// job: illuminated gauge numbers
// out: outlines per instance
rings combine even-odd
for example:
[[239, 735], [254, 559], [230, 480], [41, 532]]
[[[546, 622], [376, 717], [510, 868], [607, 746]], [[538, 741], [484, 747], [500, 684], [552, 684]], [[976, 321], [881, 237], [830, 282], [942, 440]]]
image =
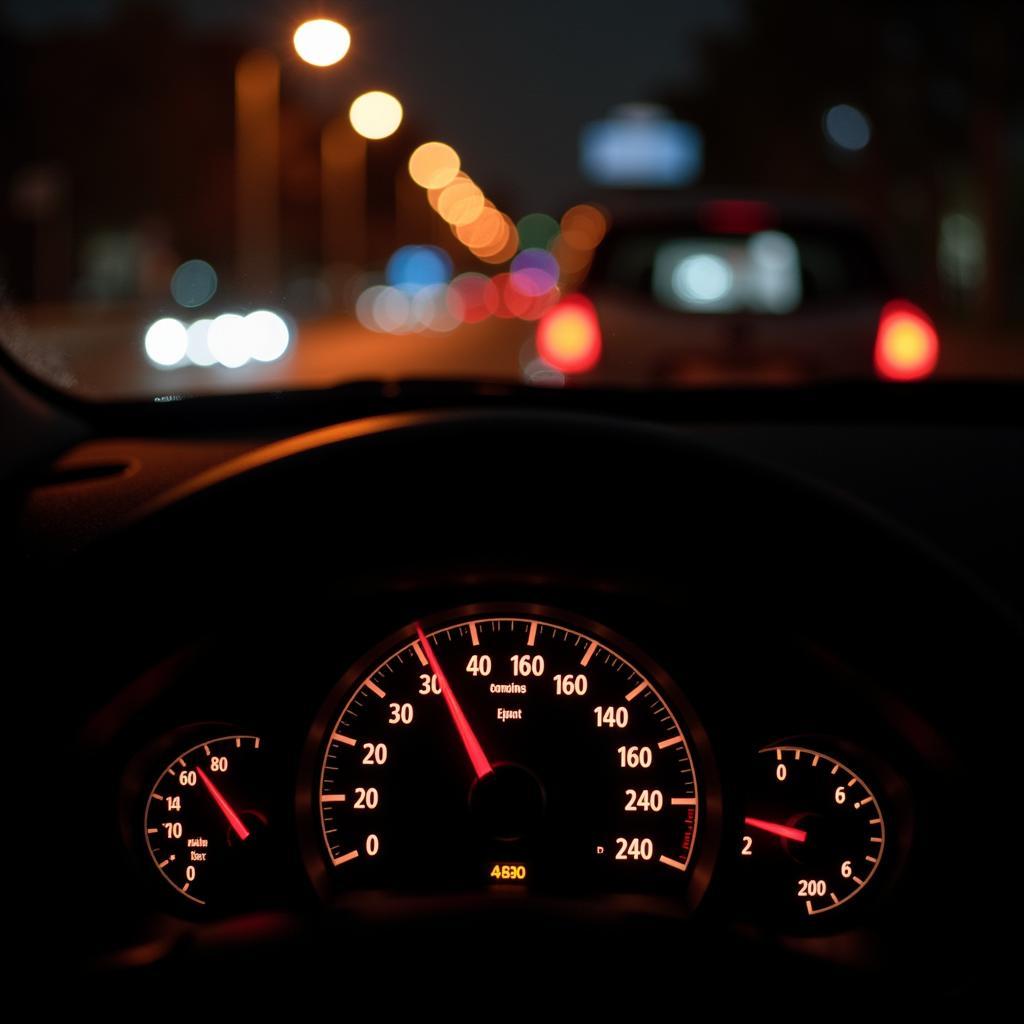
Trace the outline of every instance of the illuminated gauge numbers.
[[747, 874], [753, 901], [789, 916], [814, 917], [845, 906], [865, 889], [877, 872], [885, 847], [885, 822], [878, 801], [861, 777], [835, 758], [807, 747], [782, 745], [765, 748], [758, 755], [740, 842], [740, 859]]
[[159, 873], [181, 896], [195, 904], [227, 903], [251, 882], [261, 838], [267, 822], [262, 806], [267, 791], [260, 739], [254, 736], [234, 735], [212, 739], [188, 749], [165, 768], [151, 790], [145, 807], [145, 837], [147, 848]]
[[427, 630], [416, 625], [395, 638], [383, 656], [342, 695], [324, 744], [317, 799], [326, 855], [343, 885], [417, 890], [502, 885], [632, 891], [681, 884], [693, 854], [698, 829], [699, 791], [687, 731], [665, 688], [607, 644], [577, 629], [527, 616], [456, 620]]

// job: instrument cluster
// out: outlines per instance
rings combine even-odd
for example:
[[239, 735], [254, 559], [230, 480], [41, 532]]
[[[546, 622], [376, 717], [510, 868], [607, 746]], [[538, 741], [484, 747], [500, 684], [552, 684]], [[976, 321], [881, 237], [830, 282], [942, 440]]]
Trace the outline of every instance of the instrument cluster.
[[534, 900], [690, 917], [702, 906], [717, 919], [783, 936], [828, 936], [871, 924], [904, 882], [914, 837], [914, 806], [903, 751], [887, 737], [885, 697], [809, 643], [792, 637], [775, 648], [754, 638], [693, 635], [642, 626], [637, 636], [567, 607], [508, 601], [471, 604], [393, 621], [376, 615], [375, 635], [346, 636], [333, 660], [253, 655], [238, 662], [227, 651], [197, 653], [177, 665], [120, 777], [121, 833], [134, 884], [161, 912], [193, 921], [277, 907], [314, 904], [362, 916], [414, 906], [501, 906]]

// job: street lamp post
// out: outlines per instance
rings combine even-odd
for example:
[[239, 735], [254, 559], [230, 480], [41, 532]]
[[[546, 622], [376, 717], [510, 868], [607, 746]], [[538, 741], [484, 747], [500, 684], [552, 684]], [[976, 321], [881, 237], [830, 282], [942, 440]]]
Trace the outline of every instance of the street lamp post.
[[264, 294], [276, 290], [279, 273], [279, 121], [280, 65], [277, 57], [269, 51], [255, 50], [245, 54], [237, 63], [235, 76], [236, 122], [236, 260], [239, 281], [247, 290]]
[[336, 263], [363, 264], [366, 256], [367, 224], [366, 140], [354, 132], [346, 116], [340, 113], [326, 124], [321, 136], [322, 242], [324, 264], [328, 267]]

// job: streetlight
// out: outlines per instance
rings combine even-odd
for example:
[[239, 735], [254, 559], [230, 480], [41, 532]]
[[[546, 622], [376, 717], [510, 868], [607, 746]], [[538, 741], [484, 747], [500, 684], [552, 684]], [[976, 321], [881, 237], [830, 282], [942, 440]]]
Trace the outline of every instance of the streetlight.
[[297, 54], [305, 62], [317, 67], [330, 67], [341, 61], [348, 53], [351, 43], [351, 35], [346, 27], [332, 19], [319, 18], [306, 21], [297, 28], [293, 36], [293, 44]]
[[400, 126], [403, 115], [402, 104], [391, 94], [381, 91], [371, 91], [358, 96], [350, 107], [349, 116], [352, 126], [359, 135], [369, 140], [380, 140], [391, 136]]
[[402, 104], [393, 96], [383, 91], [372, 91], [360, 95], [351, 105], [347, 119], [342, 113], [330, 121], [323, 130], [321, 142], [323, 226], [322, 234], [325, 263], [360, 263], [366, 258], [367, 240], [366, 182], [367, 174], [367, 140], [380, 140], [391, 136], [400, 126], [403, 115]]
[[280, 113], [279, 109], [280, 65], [275, 53], [255, 49], [243, 55], [236, 66], [235, 81], [236, 157], [236, 240], [238, 277], [251, 291], [263, 293], [276, 289], [278, 275], [279, 221], [278, 217]]

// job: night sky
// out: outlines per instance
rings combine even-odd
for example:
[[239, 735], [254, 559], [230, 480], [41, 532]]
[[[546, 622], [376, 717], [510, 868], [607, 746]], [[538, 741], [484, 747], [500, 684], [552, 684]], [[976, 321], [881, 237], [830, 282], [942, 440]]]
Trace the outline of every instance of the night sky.
[[[352, 0], [340, 3], [297, 0], [175, 0], [171, 6], [198, 29], [211, 32], [227, 28], [257, 44], [288, 46], [292, 28], [309, 14], [329, 14], [344, 22], [354, 34], [352, 52], [333, 73], [341, 105], [369, 87], [392, 91], [402, 99], [408, 116], [428, 133], [451, 143], [463, 154], [467, 171], [490, 193], [513, 196], [519, 206], [554, 210], [577, 190], [577, 136], [582, 123], [605, 114], [615, 103], [656, 98], [661, 91], [700, 81], [699, 47], [709, 34], [740, 31], [743, 25], [744, 0], [717, 0], [713, 3], [588, 0], [516, 0], [506, 3], [472, 3], [467, 0]], [[3, 0], [6, 24], [20, 32], [40, 32], [81, 23], [101, 23], [128, 0]], [[159, 0], [129, 0], [135, 5]]]

